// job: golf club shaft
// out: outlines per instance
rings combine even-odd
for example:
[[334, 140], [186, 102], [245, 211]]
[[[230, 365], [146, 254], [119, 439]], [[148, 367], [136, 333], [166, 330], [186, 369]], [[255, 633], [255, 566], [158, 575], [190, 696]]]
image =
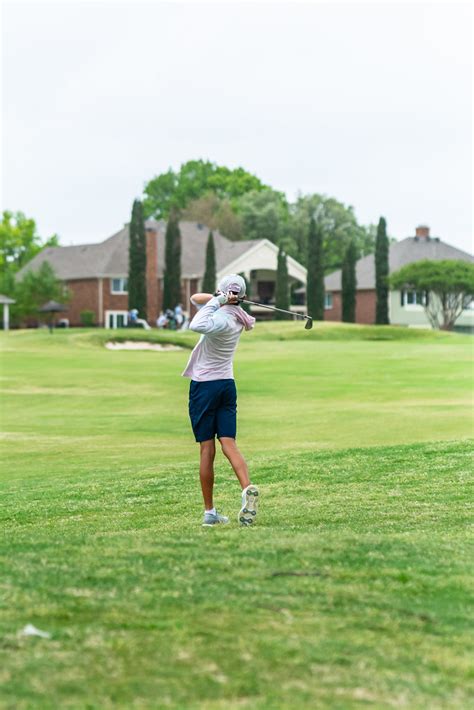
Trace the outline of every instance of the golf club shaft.
[[292, 316], [300, 317], [309, 320], [310, 316], [278, 308], [268, 305], [255, 302], [245, 299], [243, 299], [243, 302], [248, 304], [266, 308], [275, 311], [277, 311], [288, 314]]

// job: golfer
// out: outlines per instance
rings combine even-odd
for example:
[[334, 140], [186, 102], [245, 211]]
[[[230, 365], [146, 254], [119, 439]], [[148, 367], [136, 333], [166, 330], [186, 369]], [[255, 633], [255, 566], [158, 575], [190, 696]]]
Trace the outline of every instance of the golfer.
[[189, 396], [189, 413], [196, 442], [200, 442], [200, 479], [205, 508], [203, 526], [228, 523], [229, 518], [217, 512], [213, 500], [215, 445], [215, 436], [219, 439], [224, 454], [228, 459], [242, 487], [242, 503], [238, 516], [239, 522], [243, 525], [253, 524], [256, 518], [259, 492], [257, 486], [251, 484], [246, 463], [236, 444], [236, 408], [237, 395], [233, 372], [233, 358], [242, 330], [250, 330], [254, 327], [255, 319], [247, 314], [239, 305], [239, 300], [245, 296], [246, 286], [244, 279], [235, 273], [223, 278], [219, 283], [216, 295], [200, 293], [192, 296], [191, 301], [199, 310], [189, 325], [190, 330], [200, 333], [201, 337], [191, 355], [183, 375], [191, 378]]

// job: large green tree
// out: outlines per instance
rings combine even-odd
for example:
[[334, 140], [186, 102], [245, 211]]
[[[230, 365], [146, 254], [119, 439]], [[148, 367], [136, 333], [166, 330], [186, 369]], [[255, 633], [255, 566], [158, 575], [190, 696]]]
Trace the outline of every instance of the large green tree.
[[356, 291], [357, 285], [356, 274], [357, 250], [354, 241], [351, 241], [347, 247], [342, 268], [342, 320], [345, 322], [355, 322], [356, 318]]
[[387, 236], [386, 225], [386, 220], [382, 217], [380, 217], [377, 230], [375, 249], [375, 277], [376, 299], [376, 316], [375, 320], [376, 324], [381, 325], [389, 324], [388, 300], [389, 296], [389, 240]]
[[192, 200], [182, 212], [182, 219], [185, 220], [203, 224], [213, 230], [217, 230], [228, 239], [234, 240], [238, 240], [242, 238], [242, 224], [241, 219], [232, 205], [231, 201], [227, 198], [221, 198], [214, 193], [208, 193], [193, 200]]
[[393, 288], [414, 290], [425, 294], [424, 307], [427, 316], [433, 328], [451, 330], [464, 309], [469, 307], [474, 296], [474, 263], [457, 260], [423, 260], [406, 265], [390, 276], [390, 283]]
[[[280, 245], [278, 253], [277, 262], [276, 287], [276, 291], [275, 306], [285, 310], [289, 310], [290, 306], [289, 285], [287, 256], [281, 245]], [[280, 320], [284, 320], [292, 317], [277, 311], [275, 313], [275, 319]]]
[[140, 317], [146, 320], [147, 316], [146, 269], [146, 239], [142, 204], [140, 200], [135, 200], [133, 204], [130, 224], [129, 229], [129, 262], [128, 285], [128, 301], [129, 309], [137, 309]]
[[307, 239], [310, 217], [318, 210], [323, 233], [326, 274], [342, 267], [345, 251], [351, 240], [355, 241], [358, 252], [361, 256], [374, 252], [375, 226], [364, 227], [357, 222], [353, 208], [334, 199], [320, 194], [300, 195], [294, 204], [288, 203], [285, 195], [262, 183], [260, 179], [242, 168], [232, 169], [209, 161], [193, 160], [183, 163], [177, 172], [170, 169], [149, 181], [145, 186], [144, 208], [146, 216], [166, 219], [173, 208], [182, 212], [182, 219], [199, 222], [211, 229], [217, 229], [230, 240], [268, 238], [278, 245], [284, 238], [284, 250], [290, 255], [304, 263], [307, 252]]
[[202, 291], [205, 293], [214, 293], [216, 288], [216, 268], [215, 247], [213, 234], [211, 230], [209, 233], [206, 250], [206, 254], [205, 271], [202, 286]]
[[341, 268], [349, 242], [354, 241], [360, 257], [374, 252], [375, 228], [371, 226], [367, 227], [359, 224], [355, 216], [353, 208], [344, 204], [333, 198], [318, 194], [299, 195], [295, 203], [290, 205], [289, 234], [296, 251], [292, 255], [304, 264], [308, 247], [307, 241], [309, 232], [309, 224], [312, 215], [318, 214], [318, 222], [321, 226], [323, 233], [323, 242], [326, 274]]
[[0, 222], [0, 293], [13, 296], [15, 289], [15, 274], [38, 253], [46, 247], [59, 246], [58, 236], [54, 235], [45, 240], [37, 232], [35, 220], [27, 217], [21, 211], [13, 212], [6, 210], [2, 214]]
[[170, 214], [166, 228], [165, 243], [164, 287], [163, 288], [163, 309], [173, 309], [181, 300], [181, 237], [179, 225], [179, 211], [173, 210]]
[[229, 169], [209, 161], [199, 160], [192, 160], [181, 165], [179, 171], [175, 172], [171, 169], [155, 177], [146, 184], [144, 190], [145, 195], [144, 204], [146, 217], [167, 218], [173, 209], [184, 209], [190, 202], [212, 192], [219, 197], [233, 200], [252, 190], [260, 190], [265, 187], [259, 179], [242, 168]]
[[16, 283], [15, 294], [16, 303], [11, 307], [12, 311], [12, 321], [17, 324], [31, 318], [38, 320], [39, 318], [38, 309], [47, 302], [52, 299], [66, 305], [71, 297], [64, 285], [57, 277], [52, 266], [46, 261], [36, 270], [29, 269], [20, 281]]
[[307, 306], [308, 314], [316, 320], [324, 320], [324, 298], [325, 294], [324, 281], [323, 238], [323, 232], [321, 223], [316, 221], [315, 216], [311, 214], [309, 225], [307, 244], [308, 245], [307, 266]]
[[236, 208], [242, 224], [242, 232], [245, 239], [267, 239], [278, 245], [286, 233], [289, 217], [288, 206], [285, 196], [277, 191], [268, 188], [263, 190], [254, 190], [243, 195], [236, 203]]

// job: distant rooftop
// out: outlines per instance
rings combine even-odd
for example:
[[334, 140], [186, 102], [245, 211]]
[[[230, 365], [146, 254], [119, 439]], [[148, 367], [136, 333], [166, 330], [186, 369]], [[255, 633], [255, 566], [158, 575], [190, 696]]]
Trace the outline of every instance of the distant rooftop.
[[[438, 237], [430, 237], [430, 228], [424, 224], [416, 227], [415, 236], [408, 237], [398, 242], [391, 243], [389, 249], [389, 269], [391, 274], [407, 264], [425, 259], [434, 260], [458, 260], [474, 262], [474, 256], [444, 242]], [[375, 289], [375, 264], [374, 255], [370, 254], [358, 260], [356, 267], [357, 290], [370, 290]], [[341, 291], [341, 269], [332, 273], [325, 278], [325, 288], [329, 291]]]
[[[17, 278], [21, 278], [29, 269], [36, 270], [46, 261], [53, 267], [59, 279], [68, 280], [104, 277], [126, 277], [128, 270], [129, 226], [125, 225], [122, 229], [101, 243], [58, 247], [46, 247], [18, 272]], [[183, 278], [199, 278], [203, 276], [205, 268], [205, 257], [209, 228], [199, 223], [182, 221], [180, 227], [182, 239], [181, 260], [181, 270]], [[218, 230], [213, 230], [216, 255], [216, 267], [218, 272], [262, 240], [232, 241], [223, 236]], [[159, 278], [163, 276], [165, 256], [165, 238], [166, 222], [149, 219], [145, 223], [145, 228], [157, 231], [157, 269]]]

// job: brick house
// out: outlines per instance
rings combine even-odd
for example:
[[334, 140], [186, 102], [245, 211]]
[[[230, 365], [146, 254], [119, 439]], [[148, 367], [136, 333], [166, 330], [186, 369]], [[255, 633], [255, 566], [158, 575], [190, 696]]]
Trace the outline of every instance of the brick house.
[[[67, 312], [63, 314], [73, 327], [81, 324], [81, 311], [94, 311], [96, 325], [115, 328], [127, 325], [129, 309], [134, 305], [128, 303], [127, 281], [128, 271], [129, 227], [125, 225], [121, 230], [101, 243], [64, 247], [48, 247], [32, 259], [16, 276], [20, 279], [30, 269], [37, 270], [45, 260], [50, 263], [59, 279], [68, 287], [71, 297]], [[230, 241], [217, 231], [213, 231], [216, 256], [216, 268], [218, 281], [225, 273], [244, 273], [247, 282], [249, 298], [266, 303], [272, 301], [275, 289], [278, 248], [270, 240]], [[190, 294], [199, 291], [205, 268], [205, 255], [209, 229], [201, 224], [182, 221], [180, 225], [181, 239], [181, 294], [184, 307], [188, 307]], [[147, 254], [147, 316], [150, 324], [154, 325], [161, 309], [162, 299], [166, 223], [150, 219], [145, 222]], [[294, 259], [288, 257], [289, 282], [295, 285], [306, 284], [306, 269]]]
[[[398, 242], [391, 243], [389, 249], [389, 269], [391, 273], [410, 263], [425, 259], [434, 260], [460, 260], [474, 262], [473, 256], [446, 243], [437, 237], [431, 237], [429, 226], [420, 226], [416, 228], [415, 236], [406, 238]], [[356, 322], [363, 324], [374, 324], [376, 300], [375, 283], [375, 263], [374, 254], [359, 259], [356, 266], [357, 291], [356, 298]], [[429, 327], [429, 322], [425, 315], [422, 301], [424, 296], [413, 291], [389, 291], [389, 318], [391, 324], [424, 327]], [[341, 269], [325, 277], [325, 320], [342, 321]], [[467, 328], [474, 326], [474, 310], [469, 306], [463, 313], [456, 323], [456, 327]]]

